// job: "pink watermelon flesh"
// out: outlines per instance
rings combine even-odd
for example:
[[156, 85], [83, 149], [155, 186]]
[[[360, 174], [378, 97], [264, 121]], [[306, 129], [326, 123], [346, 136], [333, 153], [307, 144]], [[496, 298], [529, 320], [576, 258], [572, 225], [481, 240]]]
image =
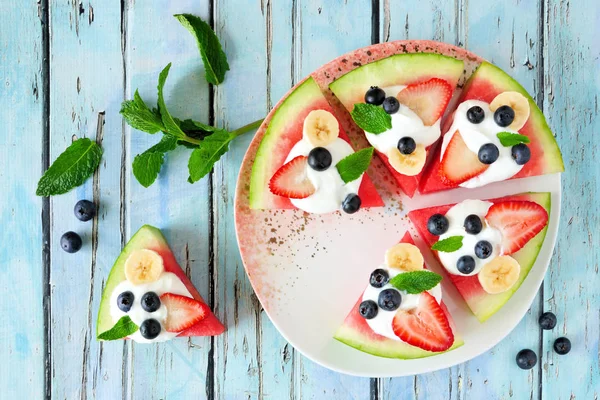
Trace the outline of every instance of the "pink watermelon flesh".
[[[529, 137], [531, 143], [528, 145], [531, 151], [531, 158], [517, 174], [510, 179], [522, 178], [565, 171], [561, 154], [556, 141], [541, 111], [526, 90], [517, 82], [499, 68], [484, 61], [467, 81], [457, 105], [467, 100], [478, 100], [490, 103], [497, 95], [506, 91], [515, 91], [520, 93], [528, 99], [530, 107], [530, 117], [519, 133]], [[435, 152], [434, 160], [428, 166], [421, 181], [419, 191], [423, 193], [427, 193], [450, 189], [459, 185], [449, 185], [443, 182], [440, 176], [440, 155], [441, 145]], [[448, 130], [451, 124], [446, 120], [444, 133]]]
[[[335, 339], [361, 351], [382, 357], [390, 358], [409, 359], [423, 358], [438, 354], [440, 352], [432, 352], [424, 350], [401, 341], [393, 340], [375, 333], [369, 326], [364, 318], [362, 318], [358, 312], [358, 307], [362, 300], [362, 293], [358, 300], [349, 313], [344, 322], [334, 336]], [[462, 339], [456, 334], [456, 330], [452, 319], [443, 301], [441, 305], [454, 333], [455, 339], [453, 346], [448, 351], [460, 347], [463, 343]], [[400, 242], [414, 244], [414, 240], [407, 231]]]
[[[522, 248], [511, 256], [517, 260], [521, 267], [521, 273], [518, 281], [510, 290], [497, 294], [489, 294], [484, 291], [476, 275], [471, 276], [447, 275], [456, 287], [475, 316], [482, 322], [486, 320], [499, 310], [519, 288], [533, 266], [545, 238], [547, 227], [546, 227], [532, 239]], [[427, 229], [427, 222], [430, 216], [437, 213], [444, 215], [453, 205], [446, 205], [416, 210], [409, 212], [408, 216], [415, 226], [426, 243], [432, 245], [440, 238], [431, 234]], [[550, 193], [527, 193], [496, 199], [486, 200], [495, 203], [511, 200], [522, 200], [536, 202], [546, 209], [550, 216], [551, 202]]]

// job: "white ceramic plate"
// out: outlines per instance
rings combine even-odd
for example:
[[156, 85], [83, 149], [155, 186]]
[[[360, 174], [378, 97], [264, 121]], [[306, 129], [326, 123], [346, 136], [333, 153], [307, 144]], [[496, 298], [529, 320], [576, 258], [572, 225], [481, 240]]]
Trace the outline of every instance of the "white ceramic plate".
[[[364, 209], [351, 216], [338, 213], [323, 215], [310, 215], [298, 210], [249, 210], [247, 199], [247, 188], [255, 152], [264, 133], [263, 125], [250, 146], [241, 168], [236, 195], [236, 229], [242, 258], [252, 285], [266, 312], [280, 333], [303, 355], [330, 369], [353, 375], [373, 377], [406, 376], [442, 369], [470, 360], [496, 345], [518, 324], [532, 303], [547, 270], [557, 236], [561, 196], [560, 174], [501, 182], [476, 189], [459, 189], [422, 196], [417, 195], [412, 199], [398, 196], [395, 187], [383, 188], [377, 184], [386, 204], [384, 208]], [[410, 360], [387, 359], [364, 353], [333, 339], [334, 334], [367, 285], [370, 273], [382, 260], [386, 249], [397, 243], [408, 229], [418, 238], [406, 215], [409, 210], [458, 202], [468, 198], [495, 198], [528, 191], [552, 192], [552, 201], [550, 218], [546, 239], [535, 264], [520, 288], [498, 313], [482, 324], [472, 314], [451, 283], [443, 283], [443, 298], [455, 322], [457, 331], [464, 338], [464, 345], [452, 351], [424, 359]], [[376, 183], [386, 171], [376, 162], [369, 172]], [[425, 260], [433, 270], [440, 268], [430, 252], [424, 251]], [[481, 59], [460, 49], [445, 46], [455, 54], [459, 51], [474, 62]], [[407, 43], [426, 45], [430, 42], [391, 42], [384, 45], [401, 47]]]

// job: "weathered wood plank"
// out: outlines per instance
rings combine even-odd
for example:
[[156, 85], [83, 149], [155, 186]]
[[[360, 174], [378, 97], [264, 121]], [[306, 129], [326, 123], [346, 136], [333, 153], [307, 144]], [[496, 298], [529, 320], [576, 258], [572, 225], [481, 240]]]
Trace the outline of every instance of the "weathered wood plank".
[[0, 187], [2, 191], [2, 199], [0, 203], [0, 225], [5, 233], [0, 244], [0, 309], [4, 322], [0, 326], [0, 357], [5, 363], [0, 376], [0, 385], [3, 395], [9, 398], [23, 397], [40, 399], [44, 397], [44, 315], [42, 307], [43, 298], [42, 231], [41, 226], [42, 200], [35, 196], [36, 184], [42, 171], [42, 163], [44, 128], [44, 79], [46, 74], [43, 70], [44, 47], [42, 43], [42, 10], [35, 1], [24, 1], [17, 7], [10, 5], [0, 7], [0, 120], [4, 123], [0, 141]]
[[[543, 334], [543, 350], [541, 363], [542, 399], [597, 399], [600, 395], [600, 354], [599, 349], [600, 311], [600, 277], [598, 270], [600, 256], [599, 241], [600, 205], [598, 200], [600, 196], [598, 150], [600, 80], [597, 75], [600, 70], [600, 50], [597, 39], [600, 32], [600, 4], [596, 1], [571, 1], [545, 0], [540, 21], [544, 27], [543, 105], [545, 114], [558, 139], [564, 159], [566, 171], [563, 175], [563, 201], [560, 232], [549, 272], [544, 282], [544, 308], [557, 314], [558, 323], [556, 328]], [[561, 336], [569, 337], [573, 346], [571, 352], [564, 356], [556, 354], [552, 347], [555, 339]]]

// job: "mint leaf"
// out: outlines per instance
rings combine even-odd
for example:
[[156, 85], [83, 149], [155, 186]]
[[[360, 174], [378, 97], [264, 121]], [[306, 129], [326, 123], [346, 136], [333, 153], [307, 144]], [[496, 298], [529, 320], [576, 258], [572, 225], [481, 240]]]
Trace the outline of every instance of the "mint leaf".
[[102, 149], [94, 142], [87, 138], [83, 138], [75, 141], [57, 158], [39, 180], [36, 192], [37, 196], [48, 196], [62, 194], [68, 192], [72, 189], [82, 184], [91, 176], [98, 166], [100, 162], [102, 154]]
[[136, 90], [133, 100], [127, 100], [122, 103], [120, 113], [129, 125], [134, 128], [148, 133], [153, 134], [165, 129], [165, 128], [162, 122], [160, 113], [155, 109], [150, 110], [139, 94], [138, 90]]
[[193, 183], [199, 180], [208, 174], [212, 170], [214, 165], [228, 150], [229, 144], [236, 136], [221, 128], [205, 138], [199, 143], [198, 148], [194, 149], [188, 162], [189, 176], [188, 182]]
[[430, 249], [444, 252], [454, 252], [458, 250], [462, 247], [463, 236], [451, 236], [447, 238], [439, 241], [434, 244]]
[[216, 35], [209, 25], [198, 17], [190, 14], [178, 14], [173, 16], [195, 37], [205, 68], [205, 76], [207, 81], [212, 84], [217, 85], [223, 82], [226, 73], [229, 69], [227, 58]]
[[115, 340], [124, 338], [134, 333], [138, 330], [138, 326], [131, 320], [129, 316], [124, 316], [117, 321], [117, 322], [111, 329], [100, 334], [97, 337], [98, 340]]
[[351, 114], [353, 119], [358, 126], [366, 132], [374, 134], [380, 134], [392, 128], [391, 120], [391, 116], [385, 112], [382, 108], [371, 104], [366, 104], [361, 103], [355, 104]]
[[150, 148], [141, 154], [137, 155], [134, 160], [132, 166], [134, 175], [140, 184], [146, 188], [153, 184], [157, 177], [160, 171], [164, 161], [164, 157], [167, 152], [174, 150], [177, 146], [177, 138], [171, 135], [165, 134], [160, 142]]
[[392, 278], [389, 283], [397, 289], [405, 291], [410, 294], [418, 294], [433, 288], [441, 282], [442, 278], [441, 276], [431, 271], [422, 270], [420, 271], [416, 271], [401, 273]]
[[339, 161], [336, 165], [338, 172], [345, 183], [348, 183], [357, 179], [366, 171], [371, 161], [374, 150], [374, 147], [370, 147], [351, 154]]
[[165, 103], [164, 98], [163, 91], [164, 85], [168, 76], [171, 65], [170, 62], [161, 72], [159, 76], [158, 87], [158, 108], [165, 131], [176, 137], [185, 138], [185, 134], [175, 120], [171, 115], [168, 110]]
[[509, 132], [498, 132], [497, 136], [501, 144], [505, 147], [511, 147], [518, 144], [523, 143], [530, 143], [530, 139], [527, 136], [520, 134]]

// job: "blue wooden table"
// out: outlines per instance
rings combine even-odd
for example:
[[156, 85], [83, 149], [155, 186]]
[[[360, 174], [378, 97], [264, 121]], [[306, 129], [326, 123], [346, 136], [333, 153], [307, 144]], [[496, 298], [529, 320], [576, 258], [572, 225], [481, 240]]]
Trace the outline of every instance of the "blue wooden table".
[[[0, 398], [13, 399], [288, 399], [597, 399], [600, 392], [600, 275], [600, 160], [599, 156], [600, 4], [597, 0], [513, 0], [507, 1], [453, 0], [352, 0], [222, 0], [134, 1], [22, 0], [1, 2], [0, 9], [0, 225], [4, 231], [0, 243]], [[558, 243], [544, 284], [526, 317], [504, 341], [485, 354], [451, 369], [412, 377], [388, 379], [355, 378], [331, 372], [304, 358], [280, 336], [262, 310], [244, 272], [235, 242], [232, 206], [237, 172], [251, 135], [238, 140], [210, 176], [191, 186], [187, 181], [187, 150], [170, 153], [158, 182], [146, 190], [133, 178], [130, 167], [132, 158], [159, 139], [128, 128], [119, 116], [120, 103], [139, 88], [142, 97], [154, 102], [158, 72], [169, 62], [174, 62], [166, 89], [168, 105], [174, 115], [188, 117], [234, 129], [264, 116], [275, 102], [297, 81], [323, 63], [350, 50], [376, 42], [407, 38], [440, 40], [462, 46], [494, 62], [516, 77], [534, 96], [554, 129], [564, 156], [563, 203]], [[93, 330], [104, 281], [123, 244], [144, 222], [163, 227], [179, 261], [229, 330], [219, 337], [182, 339], [149, 346], [125, 342], [97, 343]], [[37, 179], [75, 137], [93, 138], [105, 148], [101, 167], [85, 185], [65, 195], [44, 199], [34, 196]], [[212, 23], [232, 66], [223, 85], [208, 88], [194, 40], [171, 15], [191, 11]], [[79, 223], [73, 216], [74, 203], [83, 197], [100, 203], [99, 216], [93, 223]], [[61, 251], [57, 239], [69, 229], [83, 234], [84, 248], [74, 256]], [[534, 348], [541, 360], [531, 371], [518, 370], [513, 359], [521, 348]], [[536, 320], [543, 309], [555, 312], [558, 318], [558, 328], [540, 333]], [[567, 335], [574, 345], [570, 355], [559, 356], [551, 349], [555, 337]]]

